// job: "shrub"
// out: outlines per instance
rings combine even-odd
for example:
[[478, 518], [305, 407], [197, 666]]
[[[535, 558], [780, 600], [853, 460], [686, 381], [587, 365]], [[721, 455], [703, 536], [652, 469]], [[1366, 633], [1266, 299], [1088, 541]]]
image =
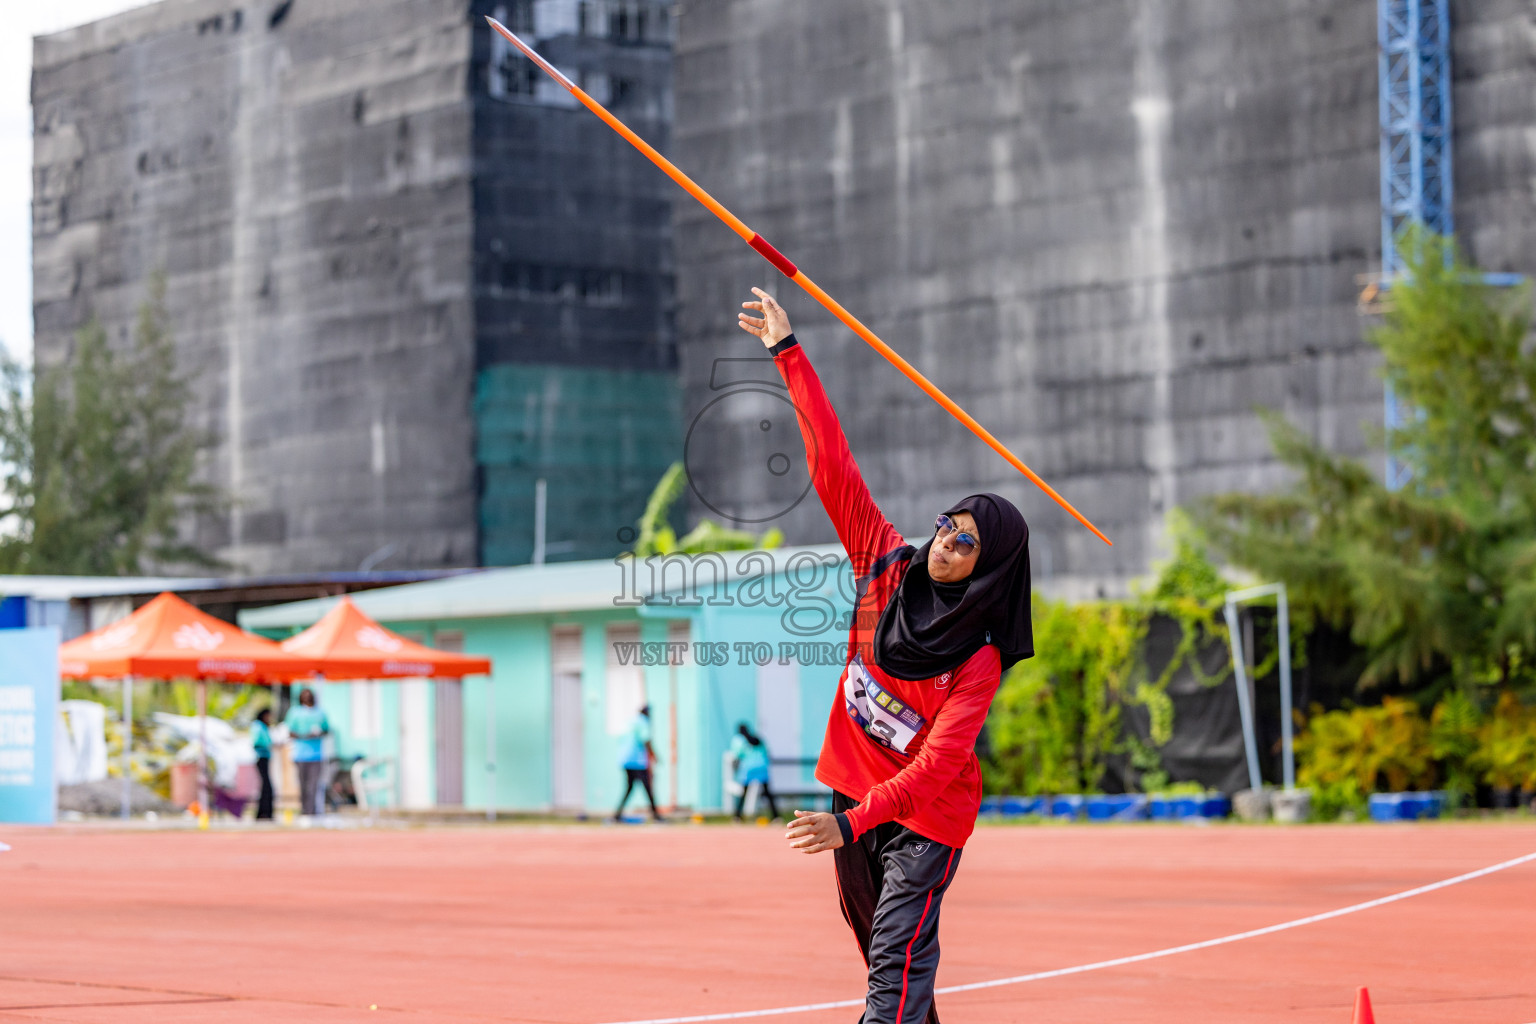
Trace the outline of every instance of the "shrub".
[[1315, 790], [1318, 817], [1332, 817], [1347, 809], [1359, 809], [1368, 794], [1379, 789], [1394, 791], [1431, 788], [1436, 780], [1436, 766], [1430, 752], [1430, 726], [1415, 703], [1401, 698], [1386, 698], [1381, 705], [1325, 712], [1316, 709], [1296, 742], [1299, 784]]
[[1482, 712], [1476, 700], [1465, 692], [1458, 690], [1450, 693], [1434, 707], [1430, 720], [1430, 753], [1441, 765], [1445, 789], [1461, 800], [1467, 800], [1475, 794], [1478, 780], [1474, 761], [1480, 742], [1479, 736], [1483, 721]]
[[1018, 664], [1005, 676], [994, 702], [990, 728], [992, 755], [985, 769], [990, 790], [1020, 794], [1078, 793], [1095, 789], [1102, 775], [1106, 757], [1121, 750], [1119, 700], [1130, 693], [1136, 653], [1145, 629], [1145, 620], [1126, 604], [1107, 602], [1068, 605], [1036, 599], [1034, 610], [1036, 656]]
[[1493, 712], [1477, 731], [1478, 747], [1469, 759], [1470, 766], [1482, 772], [1482, 780], [1493, 786], [1514, 789], [1536, 790], [1536, 710], [1522, 706], [1513, 692], [1505, 691], [1500, 697]]

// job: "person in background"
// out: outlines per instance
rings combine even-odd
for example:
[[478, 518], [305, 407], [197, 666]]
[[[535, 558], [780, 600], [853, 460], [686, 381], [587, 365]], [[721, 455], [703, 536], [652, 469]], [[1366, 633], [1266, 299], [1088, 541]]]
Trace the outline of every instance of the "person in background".
[[630, 727], [625, 743], [622, 767], [626, 774], [626, 787], [612, 819], [616, 822], [622, 821], [624, 807], [636, 783], [640, 783], [650, 804], [653, 820], [660, 821], [664, 820], [657, 807], [653, 794], [651, 765], [658, 759], [651, 743], [652, 736], [649, 704], [642, 707]]
[[251, 726], [251, 737], [256, 759], [256, 766], [260, 782], [260, 789], [257, 808], [255, 816], [257, 820], [269, 820], [273, 818], [273, 792], [270, 775], [270, 764], [272, 745], [270, 730], [271, 709], [263, 707], [256, 715]]
[[770, 785], [770, 758], [768, 749], [760, 737], [753, 733], [745, 722], [738, 724], [738, 734], [732, 738], [730, 750], [736, 782], [740, 788], [737, 798], [734, 819], [739, 822], [743, 820], [743, 811], [748, 791], [752, 785], [757, 784], [767, 802], [771, 818], [777, 819], [779, 815]]
[[293, 746], [293, 757], [299, 776], [301, 814], [324, 815], [323, 769], [324, 761], [323, 745], [324, 737], [331, 732], [327, 714], [317, 707], [314, 690], [306, 688], [301, 692], [298, 704], [290, 708], [284, 724], [288, 726]]

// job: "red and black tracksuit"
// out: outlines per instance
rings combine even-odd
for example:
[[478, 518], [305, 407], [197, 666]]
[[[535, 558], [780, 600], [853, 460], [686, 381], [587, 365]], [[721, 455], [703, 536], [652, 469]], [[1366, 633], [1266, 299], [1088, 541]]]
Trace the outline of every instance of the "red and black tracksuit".
[[852, 562], [858, 589], [847, 662], [839, 682], [842, 698], [834, 702], [815, 776], [832, 789], [845, 844], [834, 852], [841, 906], [869, 966], [869, 990], [863, 1024], [937, 1024], [932, 992], [939, 955], [937, 929], [940, 906], [975, 823], [982, 792], [981, 772], [973, 747], [1001, 678], [998, 649], [986, 644], [960, 666], [927, 680], [907, 681], [886, 675], [871, 656], [875, 625], [907, 568], [912, 549], [872, 501], [828, 397], [804, 352], [792, 336], [771, 349], [798, 412], [814, 485]]

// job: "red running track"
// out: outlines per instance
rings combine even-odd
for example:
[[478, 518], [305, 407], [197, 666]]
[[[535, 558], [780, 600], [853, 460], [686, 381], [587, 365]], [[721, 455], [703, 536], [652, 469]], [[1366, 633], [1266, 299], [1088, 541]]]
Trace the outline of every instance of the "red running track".
[[[13, 852], [0, 853], [0, 1021], [7, 1022], [470, 1022], [511, 1021], [586, 1024], [766, 1008], [857, 997], [863, 990], [858, 952], [837, 911], [829, 857], [790, 854], [774, 828], [521, 826], [395, 830], [153, 832], [76, 828], [4, 831]], [[969, 846], [944, 907], [942, 985], [955, 985], [1092, 962], [1230, 934], [1358, 903], [1536, 851], [1536, 824], [1443, 824], [1398, 826], [1282, 827], [981, 827]], [[1370, 985], [1379, 1024], [1530, 1024], [1536, 1017], [1536, 865], [1529, 864], [1376, 909], [1261, 938], [1092, 973], [940, 997], [945, 1024], [1176, 1024], [1285, 1021], [1348, 1024], [1356, 985]], [[765, 1018], [795, 1024], [851, 1024], [859, 1011], [842, 1009]]]

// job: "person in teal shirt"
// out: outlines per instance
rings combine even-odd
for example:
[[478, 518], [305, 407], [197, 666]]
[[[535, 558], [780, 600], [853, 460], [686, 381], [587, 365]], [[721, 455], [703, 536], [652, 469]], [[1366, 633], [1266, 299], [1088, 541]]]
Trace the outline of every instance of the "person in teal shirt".
[[260, 791], [256, 814], [256, 820], [270, 820], [273, 816], [273, 793], [270, 775], [270, 761], [272, 746], [270, 731], [271, 710], [264, 707], [256, 715], [251, 726], [251, 737], [256, 759], [256, 766], [260, 781]]
[[760, 737], [753, 733], [745, 722], [738, 724], [738, 733], [732, 739], [729, 753], [734, 766], [735, 780], [739, 787], [734, 818], [742, 822], [744, 805], [748, 791], [756, 784], [767, 801], [771, 817], [779, 817], [774, 796], [770, 787], [770, 757], [766, 746]]
[[290, 708], [284, 722], [288, 728], [293, 746], [293, 760], [298, 771], [302, 814], [324, 815], [323, 767], [324, 763], [323, 745], [325, 736], [331, 731], [326, 713], [317, 707], [314, 690], [306, 688], [301, 692], [298, 704]]
[[641, 708], [626, 735], [623, 751], [622, 767], [626, 774], [626, 787], [613, 817], [614, 822], [622, 821], [624, 808], [636, 783], [640, 783], [650, 804], [653, 819], [657, 821], [665, 820], [658, 809], [653, 795], [651, 765], [657, 759], [651, 743], [652, 736], [649, 704]]

